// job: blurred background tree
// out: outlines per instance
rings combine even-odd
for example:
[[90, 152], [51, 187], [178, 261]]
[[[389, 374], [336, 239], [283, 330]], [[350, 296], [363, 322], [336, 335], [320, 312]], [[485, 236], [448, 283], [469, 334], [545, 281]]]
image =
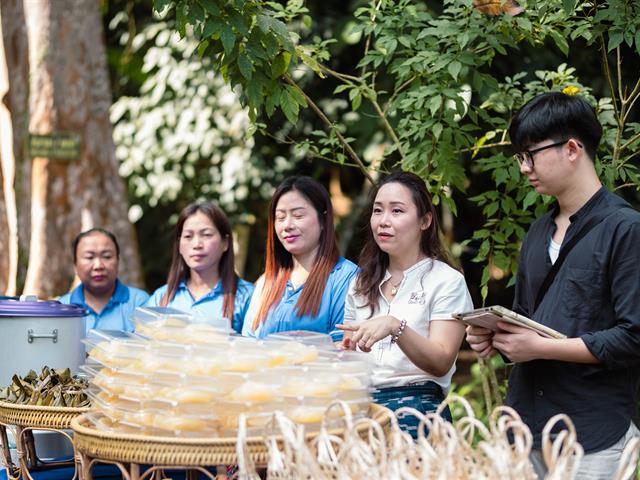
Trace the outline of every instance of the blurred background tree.
[[[72, 240], [81, 231], [98, 225], [115, 232], [121, 243], [120, 277], [127, 283], [142, 285], [138, 247], [135, 230], [127, 218], [128, 200], [124, 181], [119, 177], [109, 113], [112, 100], [107, 69], [101, 11], [98, 4], [91, 0], [62, 2], [2, 0], [0, 7], [0, 180], [0, 294], [36, 294], [42, 299], [68, 291], [74, 278], [71, 246]], [[37, 140], [52, 145], [57, 148], [34, 148]], [[64, 141], [72, 147], [62, 147]]]

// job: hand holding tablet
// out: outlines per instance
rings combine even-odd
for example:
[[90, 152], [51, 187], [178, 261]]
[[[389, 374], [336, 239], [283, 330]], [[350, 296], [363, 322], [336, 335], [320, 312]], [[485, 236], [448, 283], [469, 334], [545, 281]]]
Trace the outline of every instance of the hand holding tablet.
[[500, 321], [509, 323], [534, 330], [540, 335], [545, 337], [561, 339], [566, 338], [566, 335], [501, 306], [491, 306], [473, 310], [473, 311], [452, 314], [452, 317], [468, 325], [473, 325], [486, 328], [495, 332], [499, 330], [497, 323]]

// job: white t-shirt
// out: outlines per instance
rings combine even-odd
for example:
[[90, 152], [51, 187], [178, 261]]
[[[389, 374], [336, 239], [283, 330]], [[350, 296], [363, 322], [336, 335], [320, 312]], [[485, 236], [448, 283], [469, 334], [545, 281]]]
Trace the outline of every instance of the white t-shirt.
[[[364, 298], [354, 295], [356, 278], [352, 281], [346, 298], [344, 324], [354, 323], [358, 324], [382, 315], [391, 315], [401, 320], [405, 319], [408, 326], [424, 337], [429, 337], [429, 323], [433, 320], [453, 320], [450, 314], [473, 310], [473, 303], [462, 274], [441, 261], [428, 258], [417, 263], [403, 272], [404, 277], [394, 298], [389, 302], [382, 294], [381, 285], [379, 301], [372, 316]], [[373, 373], [373, 385], [379, 388], [401, 386], [432, 379], [447, 393], [456, 364], [442, 377], [435, 377], [415, 366], [397, 345], [392, 345], [390, 336], [375, 344], [370, 354], [374, 356], [376, 367]], [[381, 284], [391, 276], [388, 270]]]
[[551, 263], [554, 264], [558, 258], [561, 245], [560, 245], [553, 241], [553, 239], [550, 239], [550, 241], [548, 249], [548, 253], [551, 260]]

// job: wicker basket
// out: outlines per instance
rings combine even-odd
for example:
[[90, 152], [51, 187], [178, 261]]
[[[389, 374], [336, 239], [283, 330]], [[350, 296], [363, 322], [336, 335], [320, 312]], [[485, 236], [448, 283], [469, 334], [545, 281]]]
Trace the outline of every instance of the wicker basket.
[[[163, 437], [107, 432], [94, 428], [86, 417], [80, 416], [72, 420], [71, 427], [74, 432], [74, 441], [78, 450], [91, 458], [116, 462], [154, 465], [195, 466], [228, 465], [237, 463], [236, 452], [237, 437], [213, 438], [187, 438]], [[257, 464], [266, 464], [268, 453], [263, 437], [248, 437], [246, 443], [246, 449], [251, 459]], [[384, 427], [388, 424], [390, 418], [388, 409], [371, 403], [368, 415]], [[309, 440], [318, 434], [310, 432], [307, 436]], [[340, 434], [339, 429], [332, 433]]]
[[13, 425], [21, 427], [61, 429], [66, 429], [70, 428], [71, 420], [75, 417], [87, 412], [89, 408], [58, 407], [25, 405], [8, 403], [4, 402], [0, 402], [0, 424]]

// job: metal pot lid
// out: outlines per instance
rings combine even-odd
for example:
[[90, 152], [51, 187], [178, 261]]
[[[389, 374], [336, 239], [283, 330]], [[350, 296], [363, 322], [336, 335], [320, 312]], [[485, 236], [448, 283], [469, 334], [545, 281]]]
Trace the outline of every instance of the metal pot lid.
[[57, 301], [29, 301], [7, 300], [0, 300], [0, 317], [82, 317], [88, 315], [88, 310], [77, 305], [73, 304], [63, 304]]

